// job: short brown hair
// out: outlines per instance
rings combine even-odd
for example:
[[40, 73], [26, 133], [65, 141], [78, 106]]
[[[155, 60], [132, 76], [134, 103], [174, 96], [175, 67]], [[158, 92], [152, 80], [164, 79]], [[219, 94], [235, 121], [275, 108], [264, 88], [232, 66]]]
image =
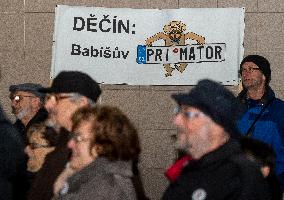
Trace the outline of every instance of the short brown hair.
[[92, 121], [92, 130], [91, 130], [94, 135], [94, 139], [91, 148], [96, 145], [98, 147], [97, 150], [98, 155], [106, 157], [112, 160], [137, 160], [140, 152], [140, 145], [137, 131], [133, 125], [127, 117], [122, 111], [115, 107], [107, 106], [97, 106], [92, 108], [88, 106], [80, 109], [75, 112], [72, 118], [73, 126], [73, 130], [77, 128], [82, 121]]
[[55, 130], [51, 127], [49, 127], [44, 123], [46, 122], [42, 122], [33, 124], [31, 126], [30, 125], [27, 131], [27, 140], [29, 140], [33, 134], [41, 134], [44, 140], [45, 139], [47, 141], [48, 145], [52, 146], [56, 146], [58, 141], [59, 134], [57, 134]]

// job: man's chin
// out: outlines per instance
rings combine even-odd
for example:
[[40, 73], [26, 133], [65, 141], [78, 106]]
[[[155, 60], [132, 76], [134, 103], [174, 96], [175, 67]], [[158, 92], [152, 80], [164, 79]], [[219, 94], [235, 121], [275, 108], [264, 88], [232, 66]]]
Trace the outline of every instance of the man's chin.
[[32, 172], [37, 172], [40, 168], [40, 167], [33, 163], [28, 163], [27, 166], [27, 171]]
[[183, 152], [188, 152], [189, 145], [185, 143], [178, 141], [177, 140], [175, 147], [176, 145], [176, 149]]
[[243, 81], [243, 83], [242, 83], [245, 89], [246, 88], [250, 88], [254, 86], [254, 83], [250, 80], [246, 80], [248, 81]]
[[17, 118], [21, 120], [22, 119], [27, 116], [28, 112], [27, 110], [21, 110], [23, 111], [19, 111], [16, 115]]

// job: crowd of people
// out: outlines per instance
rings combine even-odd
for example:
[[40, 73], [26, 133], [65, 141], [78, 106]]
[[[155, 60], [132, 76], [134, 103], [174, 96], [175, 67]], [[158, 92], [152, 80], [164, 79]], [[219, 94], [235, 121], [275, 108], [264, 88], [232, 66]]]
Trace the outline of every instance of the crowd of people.
[[[87, 74], [77, 71], [62, 71], [54, 79], [50, 87], [46, 88], [34, 83], [23, 83], [9, 87], [12, 111], [16, 118], [15, 122], [11, 124], [0, 107], [0, 200], [85, 200], [89, 199], [104, 200], [142, 200], [149, 199], [145, 193], [138, 166], [141, 149], [137, 130], [133, 124], [119, 108], [96, 103], [102, 92], [98, 83]], [[169, 185], [162, 195], [162, 199], [223, 200], [281, 200], [284, 186], [284, 102], [277, 98], [269, 85], [271, 78], [270, 62], [260, 55], [249, 55], [240, 63], [240, 73], [243, 89], [237, 97], [223, 85], [208, 79], [200, 80], [196, 86], [187, 93], [180, 93], [171, 95], [177, 105], [175, 110], [173, 122], [177, 129], [176, 146], [181, 155], [165, 173], [169, 181]]]

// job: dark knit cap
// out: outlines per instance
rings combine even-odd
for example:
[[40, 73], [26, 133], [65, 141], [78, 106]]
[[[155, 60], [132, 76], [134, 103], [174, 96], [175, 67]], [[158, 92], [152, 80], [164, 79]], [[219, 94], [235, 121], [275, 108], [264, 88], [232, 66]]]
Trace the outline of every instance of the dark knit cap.
[[46, 93], [77, 93], [90, 99], [96, 102], [101, 93], [101, 90], [97, 82], [94, 80], [88, 75], [82, 72], [76, 71], [62, 71], [55, 77], [52, 83], [51, 87], [42, 89], [39, 91]]
[[241, 109], [239, 102], [232, 92], [231, 92], [222, 85], [216, 82], [211, 80], [206, 79], [198, 82], [198, 84], [191, 90], [187, 93], [179, 94], [173, 94], [172, 97], [179, 105], [185, 105], [197, 108], [207, 115], [215, 122], [221, 126], [232, 136], [236, 138], [239, 137], [238, 131], [236, 127], [236, 121], [239, 116]]
[[246, 62], [252, 62], [258, 66], [260, 70], [264, 75], [266, 78], [266, 84], [268, 85], [271, 79], [271, 73], [270, 64], [268, 60], [262, 56], [256, 55], [247, 55], [242, 61], [240, 65], [241, 69], [242, 67], [242, 65]]

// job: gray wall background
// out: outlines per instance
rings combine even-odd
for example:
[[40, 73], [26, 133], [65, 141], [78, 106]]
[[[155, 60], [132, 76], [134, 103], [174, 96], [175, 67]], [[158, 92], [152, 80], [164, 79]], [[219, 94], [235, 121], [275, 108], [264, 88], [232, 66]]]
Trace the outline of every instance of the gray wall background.
[[[254, 53], [265, 56], [270, 60], [272, 69], [272, 87], [280, 98], [284, 99], [284, 72], [283, 68], [284, 54], [284, 0], [160, 0], [147, 0], [143, 1], [121, 0], [0, 0], [0, 70], [1, 74], [0, 83], [1, 104], [11, 118], [8, 87], [12, 84], [27, 82], [34, 82], [49, 85], [49, 77], [51, 58], [52, 39], [54, 22], [54, 9], [57, 4], [95, 6], [141, 8], [177, 8], [186, 7], [191, 8], [220, 7], [246, 7], [245, 24], [246, 22], [244, 45], [246, 55]], [[147, 193], [151, 199], [159, 199], [168, 183], [163, 174], [166, 167], [170, 165], [175, 157], [174, 144], [170, 136], [176, 134], [176, 130], [171, 123], [172, 111], [175, 106], [174, 102], [169, 98], [172, 93], [188, 91], [189, 86], [142, 86], [102, 85], [103, 94], [100, 100], [102, 104], [109, 104], [117, 106], [127, 113], [139, 130], [142, 147], [140, 167], [145, 188]], [[238, 93], [238, 87], [229, 87], [233, 92]]]

